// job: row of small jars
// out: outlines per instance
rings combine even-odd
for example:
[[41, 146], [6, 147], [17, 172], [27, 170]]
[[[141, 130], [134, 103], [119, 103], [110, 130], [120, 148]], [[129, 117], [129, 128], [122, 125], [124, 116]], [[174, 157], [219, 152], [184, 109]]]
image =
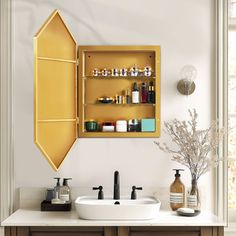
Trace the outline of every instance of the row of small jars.
[[111, 121], [102, 122], [100, 125], [97, 121], [93, 120], [90, 120], [85, 122], [85, 128], [87, 132], [94, 132], [98, 131], [107, 132], [140, 132], [141, 130], [141, 124], [140, 120], [136, 119], [131, 119], [127, 121], [125, 120], [118, 120], [115, 122], [109, 122]]
[[93, 69], [92, 74], [92, 76], [96, 77], [99, 76], [105, 76], [103, 77], [110, 76], [118, 77], [121, 76], [123, 77], [128, 76], [143, 76], [148, 77], [152, 76], [152, 68], [149, 66], [147, 66], [143, 68], [139, 68], [136, 66], [134, 66], [128, 69], [126, 68], [120, 68], [122, 69], [117, 68], [109, 69], [104, 68], [102, 69], [96, 69], [98, 68]]

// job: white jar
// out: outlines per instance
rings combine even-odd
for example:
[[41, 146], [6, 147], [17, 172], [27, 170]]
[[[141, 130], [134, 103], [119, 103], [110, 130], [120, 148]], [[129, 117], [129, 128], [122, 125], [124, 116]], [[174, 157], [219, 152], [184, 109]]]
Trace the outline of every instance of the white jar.
[[116, 123], [116, 132], [127, 132], [127, 121], [125, 120], [117, 120]]
[[114, 132], [115, 128], [112, 124], [111, 126], [102, 126], [102, 132]]

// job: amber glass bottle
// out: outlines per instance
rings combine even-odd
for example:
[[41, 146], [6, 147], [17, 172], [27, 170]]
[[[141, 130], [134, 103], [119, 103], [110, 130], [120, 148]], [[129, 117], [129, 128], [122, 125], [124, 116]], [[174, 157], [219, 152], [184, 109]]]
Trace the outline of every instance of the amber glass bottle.
[[184, 207], [185, 201], [185, 187], [183, 183], [181, 182], [180, 177], [181, 176], [179, 173], [179, 172], [184, 170], [180, 169], [174, 169], [172, 170], [176, 171], [175, 178], [174, 182], [171, 184], [170, 189], [170, 206], [173, 211], [177, 210], [179, 208]]

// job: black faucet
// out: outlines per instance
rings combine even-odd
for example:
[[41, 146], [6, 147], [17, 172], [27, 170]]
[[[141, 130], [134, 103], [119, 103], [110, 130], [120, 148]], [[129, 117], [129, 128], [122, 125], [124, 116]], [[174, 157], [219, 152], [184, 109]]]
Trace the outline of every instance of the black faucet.
[[119, 173], [120, 172], [116, 171], [114, 173], [114, 188], [113, 199], [120, 199], [120, 182]]

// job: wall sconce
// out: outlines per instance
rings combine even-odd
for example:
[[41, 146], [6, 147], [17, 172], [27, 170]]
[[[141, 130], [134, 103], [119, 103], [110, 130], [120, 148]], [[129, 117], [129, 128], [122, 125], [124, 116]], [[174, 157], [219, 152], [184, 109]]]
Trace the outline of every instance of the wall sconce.
[[186, 65], [181, 69], [180, 76], [181, 79], [180, 79], [177, 85], [177, 88], [180, 93], [184, 95], [191, 95], [195, 90], [195, 86], [196, 88], [194, 81], [197, 75], [197, 71], [195, 67], [191, 65]]

